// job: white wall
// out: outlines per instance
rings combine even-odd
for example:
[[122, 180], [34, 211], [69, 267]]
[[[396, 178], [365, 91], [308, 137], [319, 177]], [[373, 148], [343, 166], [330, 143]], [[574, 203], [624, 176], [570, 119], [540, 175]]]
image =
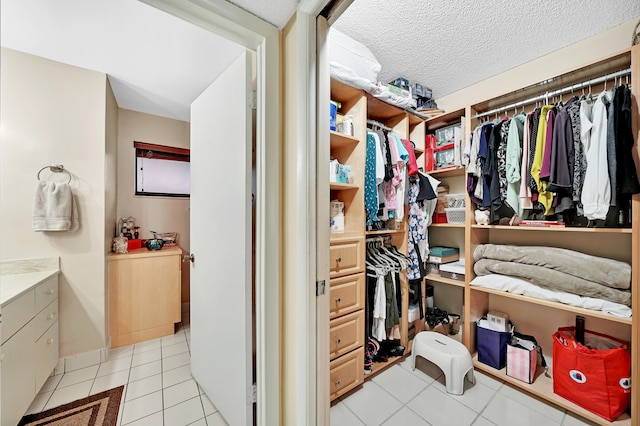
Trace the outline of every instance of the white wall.
[[[0, 173], [0, 259], [5, 260], [59, 256], [61, 267], [59, 298], [60, 324], [60, 357], [105, 347], [105, 256], [110, 243], [105, 238], [105, 213], [112, 210], [114, 188], [107, 189], [106, 179], [112, 179], [114, 162], [107, 160], [114, 147], [104, 142], [114, 130], [106, 130], [107, 115], [113, 116], [113, 106], [107, 114], [107, 103], [113, 103], [105, 74], [63, 64], [8, 49], [1, 49]], [[73, 175], [72, 188], [78, 202], [80, 229], [74, 233], [34, 232], [31, 228], [32, 202], [38, 169], [53, 163], [63, 164]], [[48, 177], [48, 171], [43, 171], [42, 177]]]
[[[614, 54], [630, 47], [631, 43], [631, 38], [638, 20], [634, 19], [623, 24], [605, 31], [539, 58], [516, 67], [512, 69], [436, 100], [438, 107], [447, 111], [451, 111], [495, 97], [570, 71]], [[525, 49], [526, 43], [522, 43]]]
[[[132, 142], [137, 141], [189, 149], [190, 143], [189, 123], [185, 122], [128, 110], [120, 109], [118, 116], [118, 151], [117, 184], [118, 189], [117, 202], [117, 218], [132, 216], [136, 218], [136, 225], [140, 227], [140, 238], [146, 239], [152, 237], [150, 230], [158, 232], [178, 232], [178, 243], [185, 253], [189, 253], [190, 247], [189, 207], [190, 203], [188, 198], [157, 197], [135, 196], [135, 150]], [[182, 267], [182, 301], [189, 301], [189, 267]], [[113, 222], [111, 229], [115, 232], [116, 223]]]

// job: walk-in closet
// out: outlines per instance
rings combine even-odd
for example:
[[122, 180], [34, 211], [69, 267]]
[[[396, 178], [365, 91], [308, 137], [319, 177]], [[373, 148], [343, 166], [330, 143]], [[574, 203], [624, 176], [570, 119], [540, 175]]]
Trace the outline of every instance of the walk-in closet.
[[[358, 42], [321, 25], [321, 37], [326, 28], [328, 52], [321, 50], [319, 76], [331, 82], [319, 81], [320, 100], [330, 99], [330, 120], [320, 119], [319, 144], [319, 168], [324, 160], [330, 163], [328, 191], [319, 191], [318, 205], [330, 208], [327, 251], [329, 255], [329, 379], [321, 390], [329, 395], [331, 424], [507, 424], [518, 413], [531, 424], [640, 424], [640, 394], [630, 383], [639, 382], [640, 362], [637, 347], [640, 336], [640, 321], [632, 313], [640, 304], [640, 183], [638, 98], [640, 94], [640, 44], [584, 61], [569, 60], [546, 73], [524, 66], [518, 78], [505, 74], [504, 83], [464, 99], [450, 96], [445, 110], [409, 107], [391, 85], [374, 84], [371, 51], [358, 51]], [[418, 356], [415, 371], [411, 355], [415, 336], [430, 329], [462, 344], [472, 357], [476, 382], [466, 381], [463, 395], [450, 395], [442, 367]], [[500, 365], [492, 366], [483, 360], [485, 341], [478, 328], [488, 315], [504, 315], [510, 342], [514, 335], [534, 336], [537, 344], [528, 379], [516, 378], [505, 357]], [[620, 348], [628, 369], [598, 395], [587, 395], [579, 385], [604, 377], [607, 367], [592, 376], [579, 361], [567, 373], [578, 386], [559, 377], [567, 361], [559, 345], [568, 340], [594, 352]], [[449, 160], [439, 155], [441, 143], [453, 142]], [[589, 334], [609, 339], [607, 347], [589, 343]], [[583, 324], [588, 338], [573, 340]]]

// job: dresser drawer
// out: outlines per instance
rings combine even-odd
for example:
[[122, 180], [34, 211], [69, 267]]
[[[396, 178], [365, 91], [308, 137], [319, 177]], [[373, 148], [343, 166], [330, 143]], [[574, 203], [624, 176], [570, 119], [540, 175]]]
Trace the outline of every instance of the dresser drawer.
[[356, 239], [335, 241], [331, 242], [329, 259], [330, 269], [330, 277], [332, 278], [356, 273], [364, 271], [364, 253], [363, 251], [364, 241], [361, 237]]
[[34, 325], [34, 341], [40, 338], [50, 327], [53, 324], [58, 320], [58, 303], [57, 298], [37, 314], [33, 321]]
[[59, 356], [59, 330], [58, 323], [56, 320], [35, 343], [34, 349], [35, 363], [34, 361], [35, 371], [35, 390], [37, 394], [40, 389], [52, 372], [58, 362]]
[[58, 278], [56, 274], [45, 281], [38, 285], [35, 289], [35, 300], [36, 308], [35, 313], [39, 312], [48, 305], [54, 300], [58, 298]]
[[351, 275], [330, 280], [330, 296], [329, 300], [330, 306], [330, 319], [332, 319], [364, 308], [365, 292], [365, 274], [361, 273], [356, 275]]
[[34, 290], [32, 289], [6, 305], [2, 309], [1, 336], [2, 344], [6, 341], [29, 322], [33, 317], [35, 313], [35, 303]]
[[364, 378], [364, 349], [360, 348], [330, 362], [330, 399], [333, 400], [354, 388], [363, 382]]
[[363, 335], [364, 337], [364, 311], [361, 310], [335, 319], [330, 321], [330, 340], [329, 344], [330, 350], [330, 358], [333, 359], [364, 345]]

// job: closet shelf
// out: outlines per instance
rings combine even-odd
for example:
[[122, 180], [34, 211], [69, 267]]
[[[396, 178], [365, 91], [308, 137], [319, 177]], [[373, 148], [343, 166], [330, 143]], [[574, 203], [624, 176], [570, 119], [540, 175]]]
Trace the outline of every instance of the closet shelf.
[[360, 186], [355, 184], [349, 184], [332, 182], [331, 184], [330, 182], [330, 190], [355, 190], [360, 188]]
[[344, 134], [334, 131], [330, 131], [330, 142], [332, 148], [337, 148], [347, 146], [355, 146], [360, 142], [358, 138], [348, 135]]
[[[553, 392], [553, 379], [545, 375], [544, 369], [539, 365], [536, 374], [536, 378], [532, 385], [506, 375], [506, 368], [498, 370], [478, 361], [476, 352], [473, 356], [474, 368], [487, 373], [517, 388], [579, 415], [595, 423], [603, 425], [624, 426], [631, 426], [631, 419], [627, 413], [622, 414], [616, 421], [610, 422], [592, 413], [564, 398], [557, 395]], [[548, 364], [552, 366], [551, 352], [551, 348], [545, 349], [545, 358]], [[551, 367], [548, 374], [551, 376]]]
[[591, 317], [604, 319], [608, 321], [615, 322], [631, 326], [632, 324], [632, 318], [620, 318], [604, 312], [581, 308], [565, 304], [537, 299], [525, 296], [497, 290], [470, 285], [471, 292], [479, 292], [522, 301], [531, 304], [535, 304], [582, 315]]
[[349, 241], [351, 241], [355, 239], [359, 239], [363, 238], [362, 233], [360, 232], [346, 232], [342, 233], [330, 233], [330, 242]]
[[435, 177], [450, 177], [463, 176], [465, 173], [465, 166], [454, 166], [456, 167], [451, 167], [443, 169], [428, 171], [427, 173]]
[[426, 120], [426, 124], [429, 130], [432, 131], [437, 129], [443, 127], [450, 125], [452, 121], [460, 120], [460, 116], [461, 117], [465, 115], [465, 108], [448, 112]]
[[401, 234], [403, 234], [407, 231], [403, 230], [379, 230], [377, 231], [366, 231], [365, 233], [367, 236], [378, 235]]
[[440, 275], [431, 273], [426, 275], [425, 279], [454, 286], [463, 287], [464, 289], [465, 285], [465, 281], [456, 280], [440, 276]]
[[462, 223], [433, 223], [428, 227], [432, 227], [455, 228], [464, 228], [466, 224]]
[[619, 234], [632, 234], [632, 228], [595, 228], [573, 227], [556, 227], [522, 226], [479, 225], [474, 224], [470, 227], [477, 229], [502, 230], [509, 231], [558, 232], [567, 232], [590, 233]]

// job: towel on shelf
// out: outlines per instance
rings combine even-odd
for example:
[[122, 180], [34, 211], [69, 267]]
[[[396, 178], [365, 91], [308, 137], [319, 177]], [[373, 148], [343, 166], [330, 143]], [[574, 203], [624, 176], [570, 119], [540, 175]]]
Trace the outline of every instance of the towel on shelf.
[[[34, 231], [70, 231], [76, 227], [72, 227], [74, 212], [74, 196], [68, 183], [59, 183], [48, 181], [38, 181], [36, 187], [33, 208], [32, 227]], [[77, 219], [77, 211], [75, 215]]]

